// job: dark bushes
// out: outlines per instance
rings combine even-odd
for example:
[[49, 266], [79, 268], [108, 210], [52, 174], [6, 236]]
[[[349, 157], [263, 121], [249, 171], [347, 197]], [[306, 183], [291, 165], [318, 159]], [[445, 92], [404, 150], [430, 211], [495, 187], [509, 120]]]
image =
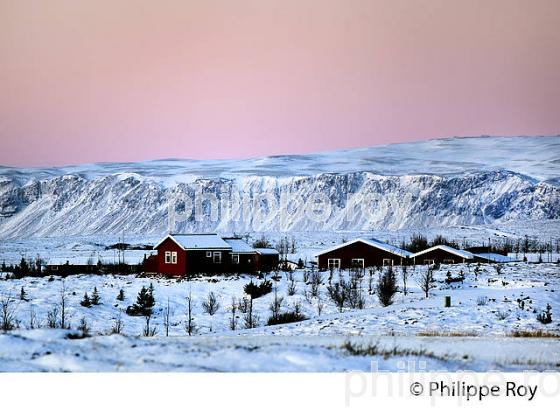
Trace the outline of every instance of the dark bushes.
[[267, 325], [274, 325], [290, 323], [302, 321], [307, 319], [307, 317], [301, 313], [297, 311], [290, 312], [282, 313], [270, 317], [267, 322]]
[[251, 296], [252, 299], [256, 299], [269, 293], [272, 291], [272, 282], [268, 280], [264, 280], [264, 281], [257, 285], [253, 283], [253, 281], [244, 286], [244, 292]]

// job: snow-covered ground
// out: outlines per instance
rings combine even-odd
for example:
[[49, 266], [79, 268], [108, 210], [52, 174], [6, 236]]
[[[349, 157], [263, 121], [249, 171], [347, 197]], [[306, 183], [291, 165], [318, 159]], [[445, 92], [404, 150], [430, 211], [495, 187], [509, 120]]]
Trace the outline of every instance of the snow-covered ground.
[[[436, 273], [436, 287], [426, 299], [416, 282], [426, 267], [409, 268], [409, 293], [398, 292], [391, 307], [382, 307], [375, 294], [369, 292], [369, 273], [363, 278], [362, 287], [366, 303], [364, 309], [337, 308], [327, 295], [328, 273], [323, 273], [318, 297], [310, 297], [310, 285], [304, 282], [304, 271], [295, 271], [296, 293], [290, 297], [287, 293], [287, 276], [283, 274], [273, 282], [279, 296], [283, 297], [282, 311], [292, 311], [297, 303], [308, 320], [285, 325], [265, 326], [269, 316], [273, 293], [254, 300], [254, 312], [259, 318], [259, 327], [245, 330], [243, 313], [237, 311], [238, 330], [229, 330], [232, 298], [242, 299], [244, 285], [255, 279], [246, 274], [235, 277], [208, 277], [184, 280], [119, 276], [78, 275], [63, 279], [67, 297], [67, 315], [73, 332], [84, 317], [93, 336], [75, 341], [66, 337], [69, 331], [45, 329], [47, 313], [59, 302], [63, 278], [33, 278], [0, 280], [0, 296], [14, 296], [13, 311], [20, 328], [0, 337], [0, 370], [137, 371], [303, 371], [368, 370], [374, 359], [380, 368], [394, 370], [410, 360], [423, 361], [427, 370], [491, 370], [557, 369], [560, 364], [560, 338], [529, 338], [511, 337], [513, 332], [541, 330], [560, 335], [560, 265], [551, 263], [537, 264], [511, 263], [502, 265], [468, 265], [442, 266]], [[154, 287], [156, 306], [151, 324], [158, 330], [155, 337], [140, 337], [145, 324], [144, 318], [127, 316], [123, 311], [135, 301], [139, 289], [150, 284]], [[186, 297], [190, 293], [194, 301], [193, 316], [197, 331], [195, 336], [185, 335]], [[213, 317], [205, 313], [201, 305], [211, 291], [216, 294], [220, 307]], [[364, 356], [352, 354], [343, 346], [348, 341], [355, 347], [377, 345], [378, 354]], [[85, 291], [91, 294], [95, 286], [99, 292], [102, 304], [88, 308], [79, 305]], [[552, 306], [553, 322], [545, 326], [535, 319], [548, 303]], [[444, 280], [448, 271], [455, 277], [463, 270], [465, 283], [446, 284]], [[122, 335], [107, 335], [120, 315], [124, 323]], [[169, 338], [164, 333], [164, 312], [169, 300], [170, 311]], [[32, 314], [43, 328], [28, 330]], [[451, 296], [452, 307], [444, 308], [444, 296]], [[121, 288], [126, 294], [123, 302], [115, 298]], [[18, 300], [23, 286], [28, 300]], [[373, 273], [373, 287], [377, 281], [378, 272]], [[397, 267], [400, 288], [402, 271]], [[337, 281], [340, 273], [335, 273], [332, 281]]]

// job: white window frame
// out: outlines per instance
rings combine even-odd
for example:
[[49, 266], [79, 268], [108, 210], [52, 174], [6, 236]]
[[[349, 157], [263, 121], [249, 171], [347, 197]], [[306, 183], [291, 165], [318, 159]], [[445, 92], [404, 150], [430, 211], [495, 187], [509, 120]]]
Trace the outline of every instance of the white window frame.
[[384, 258], [382, 261], [382, 265], [385, 266], [393, 266], [394, 264], [394, 260], [389, 258]]
[[240, 262], [240, 255], [238, 254], [231, 254], [232, 260], [232, 264], [239, 264]]
[[165, 263], [168, 264], [177, 264], [177, 252], [167, 251], [165, 253]]
[[213, 263], [217, 264], [221, 264], [222, 260], [222, 252], [218, 251], [214, 251], [216, 252], [213, 252], [213, 259], [212, 257]]
[[332, 269], [340, 269], [341, 263], [341, 259], [339, 258], [328, 258], [327, 262], [327, 266], [329, 270]]
[[456, 262], [452, 259], [443, 259], [443, 264], [453, 264]]
[[212, 251], [206, 251], [206, 257], [208, 258], [212, 258]]
[[425, 265], [435, 265], [435, 260], [433, 259], [424, 259], [424, 261], [423, 261]]
[[[365, 268], [365, 260], [362, 258], [352, 258], [351, 261], [351, 266], [354, 267], [358, 267], [362, 269]], [[359, 262], [359, 266], [358, 264]]]

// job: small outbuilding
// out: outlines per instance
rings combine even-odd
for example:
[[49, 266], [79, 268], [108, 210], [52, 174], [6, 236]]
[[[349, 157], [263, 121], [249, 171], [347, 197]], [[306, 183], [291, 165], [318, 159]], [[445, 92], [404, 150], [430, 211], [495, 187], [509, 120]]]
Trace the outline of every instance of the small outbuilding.
[[425, 264], [429, 265], [438, 263], [443, 264], [453, 264], [470, 262], [474, 262], [474, 255], [470, 252], [463, 250], [456, 249], [446, 245], [437, 245], [416, 253], [411, 256], [413, 260], [414, 264]]
[[358, 238], [330, 248], [316, 254], [316, 256], [319, 270], [362, 268], [374, 266], [403, 265], [408, 257], [413, 254], [407, 251], [379, 240]]
[[279, 253], [276, 249], [268, 248], [254, 248], [257, 253], [257, 270], [266, 272], [278, 270], [279, 262]]

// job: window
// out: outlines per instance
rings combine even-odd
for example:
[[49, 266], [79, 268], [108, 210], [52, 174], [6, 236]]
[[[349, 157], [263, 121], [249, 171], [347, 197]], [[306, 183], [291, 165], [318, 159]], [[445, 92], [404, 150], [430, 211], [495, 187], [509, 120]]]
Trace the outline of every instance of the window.
[[328, 269], [340, 269], [340, 259], [328, 259]]
[[206, 253], [206, 257], [210, 258], [212, 257], [212, 253], [211, 251], [207, 251]]
[[363, 270], [364, 266], [364, 259], [359, 258], [355, 258], [351, 260], [352, 267], [362, 268]]
[[430, 265], [434, 265], [435, 264], [435, 260], [433, 259], [425, 259], [424, 262], [424, 264]]
[[232, 257], [232, 264], [238, 264], [240, 263], [240, 259], [239, 254], [233, 254], [231, 255]]
[[393, 264], [393, 259], [383, 259], [383, 266], [392, 266]]
[[454, 260], [452, 259], [444, 259], [443, 262], [443, 264], [454, 264]]
[[213, 252], [213, 263], [217, 263], [217, 264], [221, 263], [222, 255], [222, 253], [220, 252]]
[[166, 251], [165, 254], [165, 263], [168, 264], [177, 264], [177, 252]]

